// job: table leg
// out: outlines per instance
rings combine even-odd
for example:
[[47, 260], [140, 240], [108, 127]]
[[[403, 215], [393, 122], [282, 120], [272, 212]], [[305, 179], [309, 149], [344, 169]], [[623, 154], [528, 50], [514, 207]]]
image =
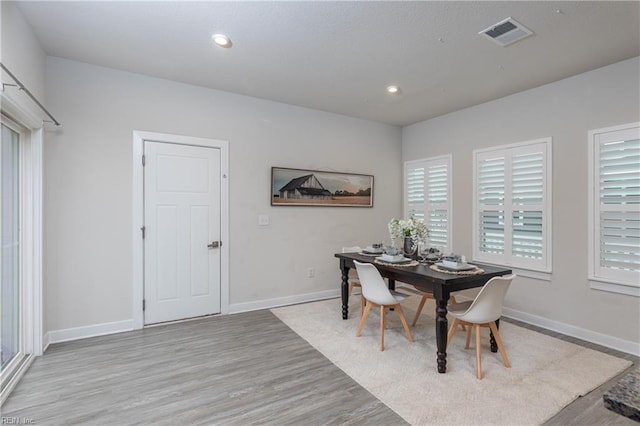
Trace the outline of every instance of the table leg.
[[341, 274], [342, 280], [341, 285], [342, 307], [342, 316], [343, 320], [348, 319], [348, 310], [349, 288], [349, 268], [344, 265], [341, 269]]
[[447, 311], [447, 299], [436, 299], [436, 329], [437, 351], [437, 365], [439, 373], [446, 373], [446, 359], [447, 337], [448, 328]]
[[395, 280], [391, 279], [388, 279], [388, 288], [391, 290], [395, 290]]
[[[490, 351], [494, 353], [498, 351], [498, 349], [497, 344], [493, 333], [491, 330], [490, 335]], [[499, 322], [500, 320], [499, 319], [495, 321], [496, 325], [496, 326], [499, 330]]]

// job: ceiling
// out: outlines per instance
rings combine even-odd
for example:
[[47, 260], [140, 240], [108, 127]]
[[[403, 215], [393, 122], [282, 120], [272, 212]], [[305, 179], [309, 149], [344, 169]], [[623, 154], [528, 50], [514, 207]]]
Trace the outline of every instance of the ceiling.
[[[396, 125], [407, 125], [538, 86], [640, 55], [640, 2], [477, 1], [473, 2], [329, 1], [242, 2], [202, 1], [121, 2], [107, 1], [20, 1], [19, 7], [47, 54], [93, 64], [250, 96]], [[506, 47], [499, 46], [477, 33], [508, 17], [513, 18], [534, 32], [532, 36]], [[213, 45], [210, 38], [213, 33], [226, 33], [231, 39], [234, 47], [226, 49]], [[384, 90], [390, 84], [400, 85], [400, 94], [390, 95]]]

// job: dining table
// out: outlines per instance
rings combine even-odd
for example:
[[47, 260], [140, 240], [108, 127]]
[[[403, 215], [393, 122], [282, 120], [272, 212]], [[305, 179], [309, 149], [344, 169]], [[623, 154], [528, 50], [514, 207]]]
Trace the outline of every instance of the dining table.
[[[430, 263], [414, 261], [408, 266], [404, 264], [397, 264], [381, 261], [375, 255], [353, 252], [355, 253], [336, 253], [335, 257], [339, 259], [341, 274], [342, 320], [348, 319], [349, 285], [349, 270], [355, 267], [354, 260], [373, 264], [384, 278], [388, 279], [388, 285], [391, 290], [395, 290], [396, 281], [412, 285], [418, 290], [432, 293], [436, 304], [435, 320], [437, 352], [437, 368], [439, 373], [446, 373], [446, 356], [448, 325], [447, 314], [447, 303], [452, 292], [481, 287], [491, 278], [513, 273], [511, 269], [504, 267], [473, 262], [477, 269], [472, 273], [461, 273], [445, 272], [441, 269], [435, 271]], [[490, 339], [491, 351], [496, 352], [498, 348], [492, 333]]]

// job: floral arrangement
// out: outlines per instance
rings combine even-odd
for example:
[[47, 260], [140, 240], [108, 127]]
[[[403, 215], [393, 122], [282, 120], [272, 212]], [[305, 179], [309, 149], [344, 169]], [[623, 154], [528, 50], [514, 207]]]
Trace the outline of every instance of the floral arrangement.
[[396, 239], [409, 237], [412, 241], [412, 250], [416, 249], [418, 244], [426, 244], [429, 236], [429, 231], [425, 223], [421, 220], [412, 216], [408, 219], [398, 219], [394, 218], [389, 222], [388, 227], [393, 246]]

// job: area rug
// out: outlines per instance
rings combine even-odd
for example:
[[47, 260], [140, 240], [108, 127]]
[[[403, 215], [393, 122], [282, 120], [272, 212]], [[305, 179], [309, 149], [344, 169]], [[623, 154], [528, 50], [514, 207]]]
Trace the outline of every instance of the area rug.
[[[512, 368], [505, 368], [499, 353], [490, 353], [488, 332], [483, 334], [483, 380], [476, 379], [474, 338], [470, 350], [464, 350], [465, 333], [461, 330], [453, 337], [448, 350], [446, 375], [437, 373], [434, 313], [436, 305], [428, 300], [418, 324], [411, 329], [416, 342], [410, 343], [407, 339], [397, 314], [393, 312], [388, 313], [384, 352], [379, 351], [379, 314], [371, 311], [361, 337], [355, 336], [360, 314], [359, 299], [353, 296], [348, 320], [341, 319], [341, 300], [334, 299], [273, 309], [275, 315], [352, 378], [412, 425], [540, 425], [578, 397], [587, 393], [626, 369], [631, 362], [561, 340], [502, 321], [500, 330]], [[403, 302], [403, 308], [410, 323], [421, 297], [413, 296]]]

